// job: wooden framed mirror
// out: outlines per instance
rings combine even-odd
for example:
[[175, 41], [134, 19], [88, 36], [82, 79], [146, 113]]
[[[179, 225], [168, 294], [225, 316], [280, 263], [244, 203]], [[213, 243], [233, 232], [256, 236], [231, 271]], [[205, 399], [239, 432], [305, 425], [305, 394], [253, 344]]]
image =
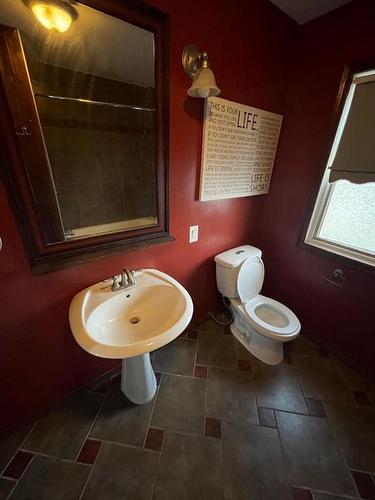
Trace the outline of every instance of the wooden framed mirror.
[[168, 234], [167, 172], [168, 144], [168, 18], [164, 13], [140, 3], [121, 0], [47, 0], [39, 3], [66, 8], [71, 16], [69, 27], [61, 32], [58, 24], [49, 30], [51, 18], [44, 22], [36, 17], [34, 10], [35, 0], [2, 0], [0, 7], [0, 100], [2, 111], [0, 118], [1, 152], [6, 178], [27, 250], [34, 269], [43, 271], [110, 252], [174, 239]]

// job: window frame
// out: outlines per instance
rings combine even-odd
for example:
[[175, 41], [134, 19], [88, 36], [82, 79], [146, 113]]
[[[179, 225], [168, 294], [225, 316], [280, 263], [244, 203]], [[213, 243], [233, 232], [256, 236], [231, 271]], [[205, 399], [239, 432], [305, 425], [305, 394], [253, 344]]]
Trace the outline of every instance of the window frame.
[[301, 242], [303, 246], [312, 247], [345, 259], [347, 263], [357, 264], [369, 268], [375, 268], [375, 256], [368, 252], [341, 244], [337, 242], [324, 239], [318, 237], [334, 188], [334, 183], [329, 184], [329, 165], [331, 164], [338, 147], [350, 108], [356, 85], [368, 81], [375, 81], [375, 62], [371, 64], [359, 64], [346, 67], [341, 82], [335, 105], [334, 116], [329, 142], [327, 146], [327, 150], [326, 159], [317, 190], [311, 204], [302, 235]]

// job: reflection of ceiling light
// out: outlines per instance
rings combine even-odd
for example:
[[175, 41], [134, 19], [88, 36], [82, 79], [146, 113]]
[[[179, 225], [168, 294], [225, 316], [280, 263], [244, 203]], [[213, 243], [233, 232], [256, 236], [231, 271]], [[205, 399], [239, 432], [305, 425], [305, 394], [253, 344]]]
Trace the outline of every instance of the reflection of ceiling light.
[[54, 30], [60, 32], [64, 32], [68, 30], [73, 20], [77, 19], [77, 12], [71, 5], [61, 0], [31, 0], [28, 5], [41, 24], [49, 30]]

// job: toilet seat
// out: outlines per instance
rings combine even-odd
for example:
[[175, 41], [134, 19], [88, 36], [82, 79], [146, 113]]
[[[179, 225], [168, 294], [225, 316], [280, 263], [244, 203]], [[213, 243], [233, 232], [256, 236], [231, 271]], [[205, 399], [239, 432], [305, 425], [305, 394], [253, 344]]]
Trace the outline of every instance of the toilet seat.
[[259, 294], [249, 300], [243, 305], [248, 319], [251, 325], [260, 333], [272, 338], [277, 338], [281, 335], [286, 341], [286, 337], [298, 335], [301, 327], [300, 323], [297, 317], [289, 308], [277, 301]]

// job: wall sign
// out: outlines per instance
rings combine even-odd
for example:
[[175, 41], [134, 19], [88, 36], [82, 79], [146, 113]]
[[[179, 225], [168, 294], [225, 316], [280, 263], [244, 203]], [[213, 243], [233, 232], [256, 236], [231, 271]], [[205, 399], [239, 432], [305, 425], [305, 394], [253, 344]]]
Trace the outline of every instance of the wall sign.
[[203, 134], [202, 157], [199, 200], [203, 201], [252, 196], [268, 192], [283, 116], [216, 97], [206, 98]]

